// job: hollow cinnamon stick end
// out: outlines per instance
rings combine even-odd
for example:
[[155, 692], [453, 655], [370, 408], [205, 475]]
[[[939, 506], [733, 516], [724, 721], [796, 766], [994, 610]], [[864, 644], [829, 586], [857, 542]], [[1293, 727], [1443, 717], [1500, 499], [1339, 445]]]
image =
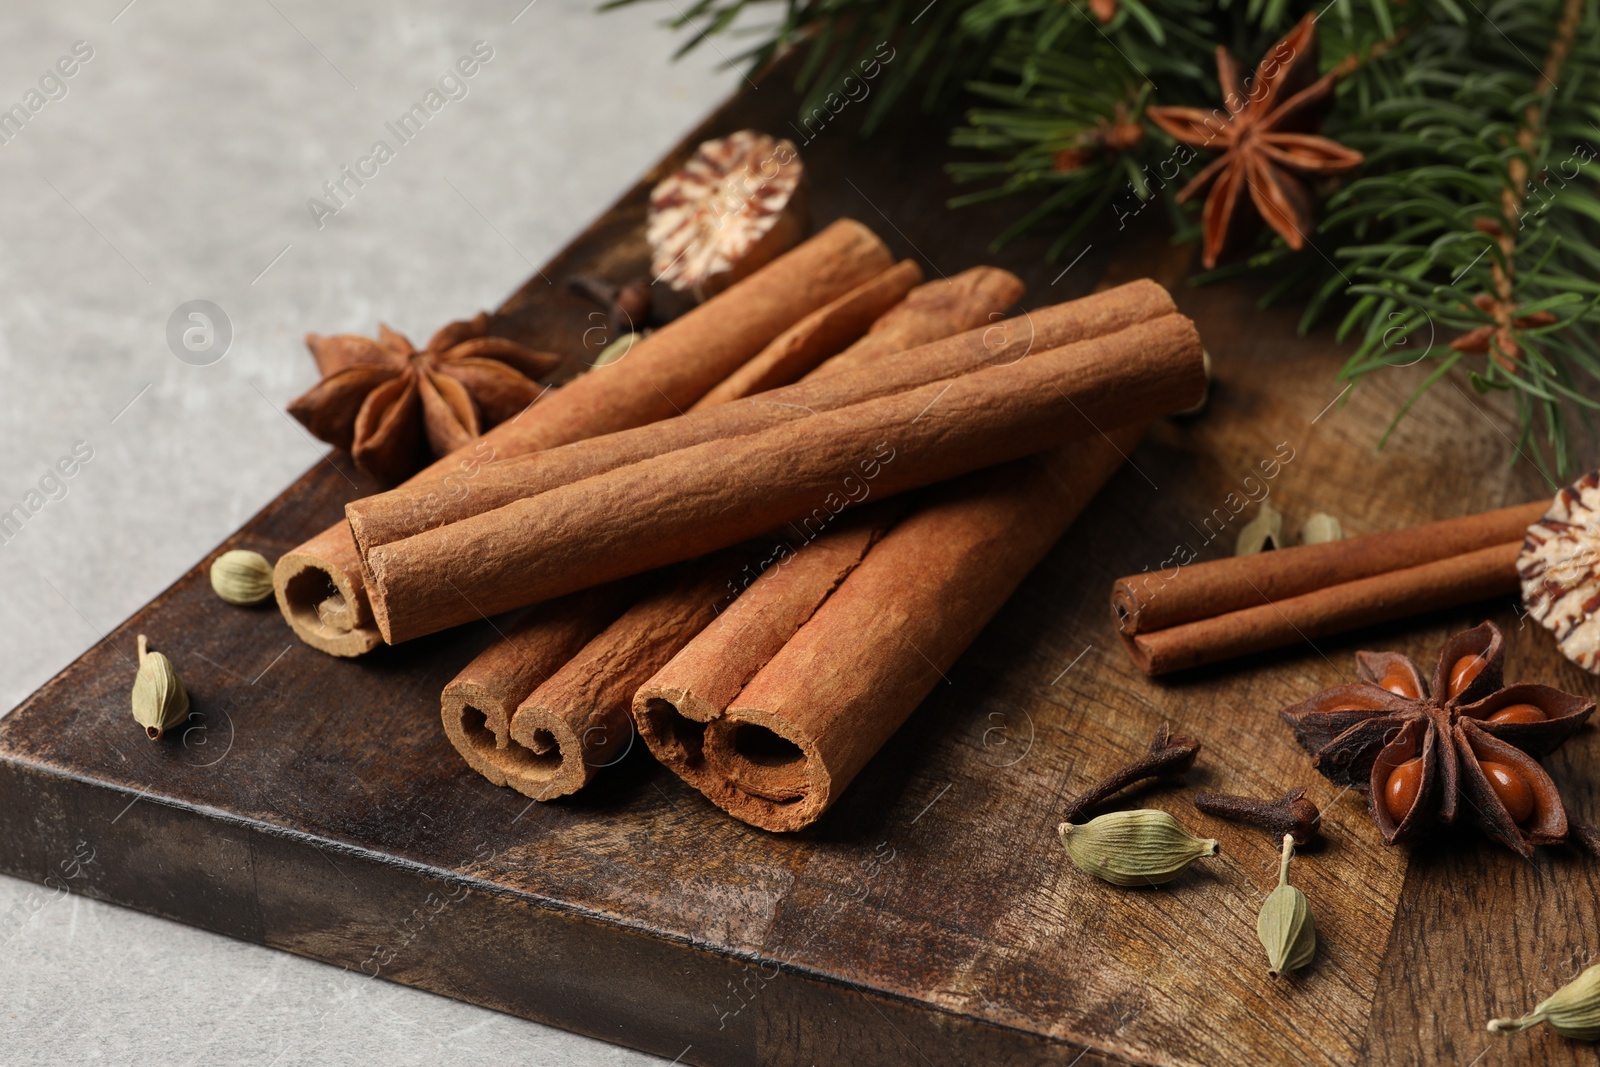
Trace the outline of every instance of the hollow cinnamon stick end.
[[404, 633], [396, 634], [391, 619], [385, 581], [387, 570], [386, 546], [378, 546], [364, 559], [364, 576], [366, 580], [367, 595], [374, 626], [382, 642], [393, 645], [418, 634]]
[[1113, 585], [1110, 598], [1110, 605], [1113, 624], [1117, 632], [1126, 636], [1140, 632], [1140, 616], [1145, 603], [1137, 586], [1138, 576], [1120, 579]]
[[369, 608], [360, 579], [359, 560], [353, 560], [351, 568], [338, 566], [335, 554], [316, 550], [314, 541], [281, 557], [274, 567], [274, 594], [281, 613], [297, 636], [308, 645], [332, 656], [351, 657], [363, 655], [382, 643], [379, 633], [372, 625]]
[[816, 821], [835, 800], [834, 782], [814, 741], [783, 718], [754, 708], [734, 709], [705, 728], [705, 762], [719, 786], [704, 792], [714, 803], [745, 823], [773, 832], [796, 832]]
[[507, 768], [501, 756], [508, 733], [510, 711], [505, 702], [480, 684], [456, 679], [444, 689], [441, 699], [441, 715], [447, 737], [469, 766], [497, 786], [507, 786]]
[[690, 784], [703, 790], [716, 777], [708, 772], [704, 759], [704, 742], [706, 725], [720, 714], [719, 709], [682, 688], [669, 685], [650, 684], [641, 688], [635, 696], [632, 708], [633, 719], [639, 735], [656, 759]]
[[507, 768], [507, 784], [532, 800], [546, 801], [577, 792], [591, 779], [599, 768], [620, 757], [616, 738], [595, 735], [593, 730], [582, 736], [552, 708], [524, 703], [511, 718], [510, 741], [500, 762]]
[[1153, 677], [1166, 673], [1176, 668], [1158, 662], [1157, 654], [1144, 634], [1119, 632], [1117, 636], [1135, 666], [1147, 676]]

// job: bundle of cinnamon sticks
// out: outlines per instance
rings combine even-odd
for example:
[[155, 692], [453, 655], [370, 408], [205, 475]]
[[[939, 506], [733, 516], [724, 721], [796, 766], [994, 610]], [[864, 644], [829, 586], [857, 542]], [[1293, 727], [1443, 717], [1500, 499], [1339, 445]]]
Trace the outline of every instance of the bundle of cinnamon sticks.
[[1205, 389], [1199, 337], [1160, 287], [1145, 281], [1007, 319], [1023, 288], [1011, 274], [986, 266], [924, 284], [914, 263], [897, 263], [864, 225], [840, 221], [637, 345], [625, 358], [552, 393], [482, 438], [465, 492], [441, 492], [440, 479], [474, 456], [453, 455], [398, 489], [348, 505], [348, 520], [279, 562], [279, 604], [302, 637], [335, 654], [354, 654], [510, 610], [522, 612], [442, 693], [445, 732], [470, 765], [491, 780], [542, 800], [571, 793], [628, 752], [637, 735], [670, 767], [739, 819], [779, 831], [814, 822], [890, 736], [1120, 463], [1153, 415], [1190, 408]]
[[1129, 575], [1115, 582], [1111, 596], [1112, 623], [1135, 664], [1148, 675], [1162, 675], [1384, 622], [1516, 592], [1519, 585], [1516, 562], [1526, 531], [1550, 506], [1546, 500], [1426, 525], [1320, 544], [1301, 546]]

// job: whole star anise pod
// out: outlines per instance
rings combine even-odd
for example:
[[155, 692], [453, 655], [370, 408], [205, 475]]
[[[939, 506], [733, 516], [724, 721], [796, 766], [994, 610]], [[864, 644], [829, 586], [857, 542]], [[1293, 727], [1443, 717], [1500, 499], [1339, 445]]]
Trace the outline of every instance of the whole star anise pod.
[[1338, 76], [1335, 71], [1317, 79], [1318, 55], [1315, 14], [1309, 14], [1263, 58], [1252, 80], [1242, 82], [1238, 65], [1224, 47], [1217, 48], [1218, 79], [1224, 96], [1224, 108], [1152, 107], [1145, 113], [1164, 131], [1183, 144], [1222, 153], [1177, 194], [1178, 202], [1186, 202], [1211, 186], [1202, 214], [1204, 266], [1213, 268], [1225, 246], [1250, 222], [1239, 206], [1247, 193], [1258, 213], [1292, 249], [1300, 251], [1313, 224], [1310, 195], [1297, 175], [1331, 175], [1347, 172], [1362, 163], [1362, 154], [1313, 133], [1320, 125]]
[[1590, 716], [1594, 702], [1539, 684], [1503, 685], [1503, 636], [1491, 622], [1453, 636], [1443, 648], [1430, 686], [1407, 656], [1386, 652], [1357, 652], [1359, 683], [1336, 685], [1280, 712], [1303, 747], [1314, 754], [1313, 764], [1328, 780], [1369, 793], [1372, 818], [1388, 844], [1415, 842], [1435, 823], [1453, 823], [1464, 801], [1488, 835], [1527, 858], [1535, 845], [1566, 840], [1569, 824], [1560, 794], [1537, 760], [1560, 746]]
[[508, 339], [487, 336], [489, 316], [481, 312], [472, 319], [455, 321], [438, 330], [420, 352], [407, 338], [380, 323], [378, 340], [356, 335], [321, 336], [309, 333], [305, 339], [324, 379], [288, 405], [289, 412], [320, 439], [350, 452], [359, 468], [387, 481], [397, 482], [525, 408], [543, 389], [534, 379], [554, 369], [561, 357], [536, 351]]

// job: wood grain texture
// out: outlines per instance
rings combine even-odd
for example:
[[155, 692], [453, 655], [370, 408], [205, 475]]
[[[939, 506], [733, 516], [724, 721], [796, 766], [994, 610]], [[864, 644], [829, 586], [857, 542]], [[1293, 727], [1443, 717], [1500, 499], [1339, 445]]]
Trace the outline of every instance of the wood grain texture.
[[[1044, 260], [1042, 240], [1013, 244], [998, 261], [1028, 280], [1033, 307], [1148, 273], [1173, 288], [1213, 355], [1217, 379], [1204, 416], [1160, 425], [834, 808], [804, 834], [778, 837], [735, 823], [636, 749], [573, 799], [538, 806], [468, 770], [440, 731], [439, 690], [493, 635], [485, 623], [341, 662], [299, 645], [273, 609], [237, 610], [213, 597], [202, 563], [0, 723], [0, 868], [164, 916], [699, 1064], [1461, 1064], [1592, 1063], [1594, 1052], [1543, 1031], [1491, 1039], [1483, 1023], [1541, 1000], [1600, 949], [1600, 873], [1556, 849], [1528, 862], [1471, 834], [1409, 852], [1383, 847], [1356, 797], [1338, 793], [1314, 774], [1275, 711], [1353, 673], [1354, 649], [1391, 646], [1427, 663], [1447, 635], [1489, 616], [1508, 633], [1508, 675], [1595, 695], [1596, 681], [1564, 663], [1543, 631], [1523, 625], [1505, 600], [1153, 682], [1115, 647], [1104, 604], [1112, 580], [1160, 564], [1184, 541], [1204, 559], [1222, 556], [1248, 509], [1208, 539], [1202, 524], [1258, 463], [1287, 441], [1295, 453], [1269, 488], [1290, 526], [1323, 509], [1360, 534], [1526, 501], [1548, 490], [1525, 466], [1508, 466], [1510, 414], [1452, 377], [1423, 399], [1380, 454], [1373, 446], [1425, 369], [1398, 370], [1334, 405], [1342, 353], [1326, 333], [1297, 339], [1294, 310], [1260, 312], [1248, 287], [1185, 288], [1188, 254], [1168, 248], [1164, 219], [1145, 211], [1120, 230], [1111, 214], [1070, 270]], [[1316, 909], [1320, 951], [1309, 970], [1290, 982], [1269, 981], [1254, 935], [1255, 910], [1274, 881], [1276, 846], [1264, 834], [1199, 815], [1176, 787], [1140, 794], [1222, 844], [1222, 855], [1163, 890], [1129, 893], [1087, 880], [1068, 865], [1053, 831], [1064, 796], [1141, 750], [1164, 720], [1204, 742], [1190, 785], [1267, 796], [1300, 784], [1324, 811], [1328, 844], [1297, 859], [1293, 875]], [[935, 278], [993, 258], [984, 248], [1017, 205], [947, 213], [940, 130], [908, 123], [864, 146], [840, 125], [801, 149], [814, 179], [816, 218], [862, 217]], [[624, 281], [645, 270], [643, 185], [559, 256], [495, 316], [496, 332], [576, 354], [591, 306], [562, 285], [577, 270]], [[321, 463], [224, 545], [281, 553], [338, 518], [352, 485]], [[146, 743], [127, 716], [136, 631], [170, 653], [192, 693], [195, 717], [166, 744]], [[684, 142], [753, 125], [780, 133], [795, 104], [779, 77], [736, 99]], [[1592, 727], [1548, 761], [1576, 816], [1600, 818]], [[64, 866], [81, 840], [98, 856], [73, 876]]]

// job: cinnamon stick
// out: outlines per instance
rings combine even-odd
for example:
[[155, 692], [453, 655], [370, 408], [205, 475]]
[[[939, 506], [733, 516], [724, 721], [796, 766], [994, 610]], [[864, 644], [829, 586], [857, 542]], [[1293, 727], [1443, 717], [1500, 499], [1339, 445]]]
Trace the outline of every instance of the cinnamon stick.
[[1404, 529], [1383, 532], [1315, 545], [1299, 546], [1156, 571], [1122, 577], [1112, 587], [1111, 602], [1114, 625], [1125, 635], [1151, 632], [1305, 594], [1320, 589], [1466, 553], [1518, 539], [1549, 509], [1546, 500]]
[[737, 437], [685, 448], [557, 488], [496, 510], [368, 550], [365, 563], [374, 617], [385, 640], [394, 643], [735, 544], [785, 521], [824, 525], [853, 501], [901, 492], [1194, 404], [1205, 385], [1199, 340], [1189, 319], [1174, 315], [1009, 363]]
[[441, 703], [443, 724], [448, 739], [471, 767], [497, 785], [515, 785], [542, 767], [525, 748], [512, 742], [510, 728], [515, 709], [536, 686], [555, 674], [618, 614], [625, 595], [624, 586], [608, 586], [586, 591], [536, 606], [477, 657], [444, 688]]
[[[558, 389], [548, 390], [525, 411], [414, 476], [407, 485], [434, 484], [453, 494], [446, 480], [468, 487], [486, 462], [522, 455], [673, 416], [681, 412], [787, 328], [893, 264], [888, 248], [864, 225], [847, 219], [837, 222], [637, 344], [624, 360], [597, 369]], [[279, 558], [273, 580], [280, 610], [300, 638], [320, 650], [338, 656], [362, 655], [380, 642], [363, 585], [359, 554], [346, 524], [342, 522]]]
[[1134, 447], [1143, 429], [1133, 427], [948, 483], [871, 545], [827, 534], [752, 586], [638, 692], [632, 707], [640, 735], [661, 761], [735, 817], [766, 830], [795, 831], [812, 823], [827, 809], [916, 707]]
[[728, 584], [744, 561], [738, 552], [728, 552], [678, 568], [580, 649], [521, 701], [510, 722], [511, 749], [517, 762], [516, 773], [506, 775], [506, 783], [534, 800], [548, 800], [578, 791], [602, 769], [625, 757], [635, 736], [630, 711], [634, 691], [712, 620], [728, 600]]
[[[867, 364], [881, 358], [1003, 320], [1006, 312], [1023, 296], [1024, 285], [1014, 274], [992, 267], [977, 267], [914, 288], [902, 302], [873, 323], [866, 335], [839, 354], [824, 361], [811, 375], [811, 380]], [[1102, 333], [1177, 310], [1164, 288], [1145, 278], [1084, 299], [1055, 306], [1071, 308], [1084, 330], [1092, 320]], [[1029, 314], [1017, 317], [1039, 349], [1055, 347], [1092, 334], [1048, 333], [1057, 327], [1035, 322]]]
[[[511, 721], [512, 742], [530, 754], [530, 767], [523, 773], [509, 778], [508, 783], [535, 800], [550, 800], [579, 790], [602, 769], [624, 758], [636, 735], [631, 710], [634, 694], [714, 619], [730, 603], [730, 590], [744, 563], [743, 554], [733, 550], [677, 567], [677, 573], [655, 593], [647, 595], [586, 645], [520, 705]], [[861, 529], [855, 536], [867, 539], [882, 530], [881, 523]]]
[[903, 299], [922, 279], [921, 267], [907, 259], [876, 275], [795, 324], [699, 399], [689, 410], [703, 410], [795, 381], [827, 359], [838, 354], [868, 331], [874, 321]]
[[1515, 563], [1523, 543], [1520, 539], [1323, 588], [1204, 619], [1147, 632], [1121, 635], [1125, 647], [1139, 668], [1149, 675], [1161, 675], [1401, 618], [1515, 593], [1520, 586]]
[[432, 485], [407, 486], [346, 505], [349, 525], [362, 552], [511, 504], [551, 489], [694, 444], [745, 435], [822, 412], [906, 390], [1049, 349], [1103, 335], [1175, 312], [1170, 295], [1157, 283], [1145, 279], [987, 326], [989, 316], [1010, 305], [1021, 292], [1021, 282], [1008, 272], [980, 266], [949, 280], [919, 286], [917, 311], [891, 310], [884, 323], [839, 356], [846, 364], [825, 363], [802, 382], [710, 409], [484, 467], [461, 493], [449, 494]]
[[[628, 706], [635, 690], [711, 619], [705, 605], [730, 600], [740, 589], [744, 574], [761, 570], [757, 559], [735, 574], [715, 557], [685, 566], [692, 571], [617, 619], [580, 650], [568, 648], [555, 667], [533, 670], [529, 662], [548, 663], [551, 658], [544, 645], [525, 653], [516, 649], [527, 640], [519, 630], [494, 643], [445, 688], [441, 705], [447, 733], [469, 763], [496, 784], [509, 785], [536, 799], [548, 799], [580, 789], [600, 767], [622, 757], [615, 750], [622, 736], [633, 737]], [[850, 347], [860, 364], [964, 330], [1011, 306], [1021, 294], [1022, 284], [1011, 273], [992, 268], [977, 268], [947, 280], [921, 286], [873, 324], [870, 335]], [[536, 607], [527, 626], [547, 630], [553, 622]], [[487, 726], [468, 731], [460, 724], [475, 714], [485, 715]], [[698, 576], [711, 583], [710, 592], [695, 585]], [[783, 558], [783, 546], [776, 546], [770, 558]], [[880, 528], [892, 515], [875, 520]], [[552, 603], [568, 603], [583, 594]]]

